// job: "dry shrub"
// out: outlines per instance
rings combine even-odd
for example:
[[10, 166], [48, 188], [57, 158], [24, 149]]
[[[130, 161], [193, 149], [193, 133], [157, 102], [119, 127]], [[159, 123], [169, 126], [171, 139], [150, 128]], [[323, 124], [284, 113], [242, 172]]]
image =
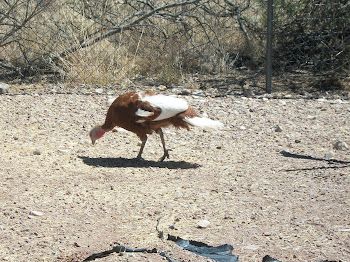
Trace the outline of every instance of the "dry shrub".
[[60, 59], [60, 64], [63, 68], [65, 81], [77, 83], [98, 84], [102, 85], [118, 83], [124, 79], [129, 79], [134, 75], [135, 69], [135, 62], [133, 57], [124, 46], [120, 46], [116, 43], [112, 43], [107, 40], [103, 40], [99, 45], [94, 45], [80, 50]]
[[[246, 39], [239, 26], [234, 14], [221, 15], [230, 11], [224, 1], [204, 2], [208, 10], [203, 9], [200, 3], [168, 9], [148, 17], [132, 26], [105, 37], [102, 37], [119, 23], [121, 28], [129, 23], [128, 17], [138, 18], [153, 9], [145, 2], [104, 1], [99, 2], [63, 0], [54, 2], [46, 11], [36, 16], [27, 27], [13, 36], [14, 42], [6, 46], [5, 60], [14, 67], [29, 69], [43, 74], [53, 72], [58, 73], [65, 81], [77, 83], [98, 84], [117, 83], [125, 79], [130, 79], [140, 75], [146, 77], [155, 79], [159, 83], [172, 85], [180, 83], [183, 79], [183, 74], [196, 72], [213, 73], [226, 73], [237, 66], [237, 58], [245, 54], [251, 55], [252, 51], [251, 42]], [[167, 5], [168, 1], [158, 1], [157, 6]], [[101, 36], [100, 40], [90, 42]]]

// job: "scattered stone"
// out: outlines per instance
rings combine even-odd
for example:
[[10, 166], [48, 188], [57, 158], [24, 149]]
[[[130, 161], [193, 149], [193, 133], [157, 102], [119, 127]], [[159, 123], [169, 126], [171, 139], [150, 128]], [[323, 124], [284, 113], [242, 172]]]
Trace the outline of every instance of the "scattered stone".
[[273, 234], [270, 232], [265, 232], [264, 231], [263, 236], [271, 236]]
[[344, 102], [340, 99], [335, 99], [337, 100], [332, 100], [331, 99], [330, 104], [340, 104]]
[[207, 220], [200, 220], [197, 224], [198, 228], [207, 228], [209, 226], [210, 222]]
[[337, 141], [337, 142], [333, 144], [333, 148], [337, 150], [346, 150], [348, 149], [348, 145], [343, 141]]
[[295, 139], [295, 143], [301, 143], [301, 140], [297, 139]]
[[275, 129], [275, 132], [282, 132], [283, 130], [281, 126], [277, 125]]
[[191, 91], [187, 89], [183, 89], [180, 93], [180, 95], [185, 95], [186, 96], [191, 94]]
[[159, 85], [158, 88], [159, 91], [164, 91], [168, 88], [164, 85]]
[[100, 94], [102, 94], [104, 90], [102, 89], [104, 88], [97, 88], [96, 90], [95, 88], [95, 93]]
[[39, 211], [31, 211], [30, 210], [29, 215], [34, 216], [43, 216], [43, 213]]
[[250, 98], [254, 96], [255, 95], [251, 87], [247, 88], [249, 89], [244, 89], [243, 91], [243, 95], [248, 98]]
[[116, 97], [108, 97], [107, 102], [108, 107], [110, 105], [114, 102], [115, 98]]
[[205, 96], [205, 93], [202, 91], [194, 91], [192, 94], [195, 96]]
[[9, 90], [10, 86], [8, 84], [4, 83], [0, 83], [0, 94], [10, 93], [9, 92]]
[[246, 127], [244, 126], [240, 126], [239, 129], [242, 130], [246, 130]]
[[70, 151], [66, 149], [58, 149], [58, 152], [63, 153], [67, 153]]
[[243, 247], [245, 248], [245, 249], [254, 251], [258, 249], [259, 249], [259, 247], [255, 245], [248, 245]]
[[326, 160], [330, 160], [332, 157], [333, 159], [334, 153], [330, 151], [331, 152], [326, 152], [324, 155], [324, 157]]
[[316, 116], [308, 115], [306, 118], [309, 120], [315, 120], [317, 117]]
[[33, 152], [34, 155], [41, 155], [41, 153], [40, 149], [35, 149]]
[[286, 101], [282, 100], [280, 100], [280, 104], [281, 106], [285, 106], [287, 104]]

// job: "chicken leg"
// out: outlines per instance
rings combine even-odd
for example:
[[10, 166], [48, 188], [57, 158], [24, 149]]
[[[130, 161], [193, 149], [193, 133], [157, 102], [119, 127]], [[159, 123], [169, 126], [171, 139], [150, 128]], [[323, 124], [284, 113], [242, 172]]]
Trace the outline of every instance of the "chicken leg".
[[161, 128], [160, 128], [156, 131], [160, 136], [164, 152], [163, 156], [159, 159], [159, 161], [163, 161], [165, 158], [169, 158], [169, 154], [167, 149], [166, 148], [164, 138], [163, 133]]
[[146, 139], [142, 141], [142, 143], [138, 154], [137, 159], [143, 159], [141, 156], [144, 148], [147, 141], [147, 136]]

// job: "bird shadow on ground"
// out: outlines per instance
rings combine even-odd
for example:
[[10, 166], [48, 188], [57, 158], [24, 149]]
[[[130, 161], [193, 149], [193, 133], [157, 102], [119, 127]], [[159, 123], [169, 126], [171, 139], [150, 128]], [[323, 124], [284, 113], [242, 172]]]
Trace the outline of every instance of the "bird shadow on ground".
[[[292, 158], [309, 160], [320, 161], [326, 162], [326, 163], [330, 165], [331, 166], [325, 166], [308, 168], [298, 169], [290, 169], [286, 170], [287, 172], [294, 171], [304, 171], [320, 169], [332, 169], [345, 168], [350, 167], [350, 161], [345, 161], [333, 159], [317, 158], [310, 156], [306, 155], [294, 154], [283, 150], [281, 153], [284, 157], [288, 157]], [[336, 165], [339, 164], [341, 165]]]
[[86, 164], [90, 166], [101, 167], [106, 167], [110, 168], [117, 167], [121, 168], [136, 167], [142, 167], [146, 168], [153, 167], [173, 169], [192, 169], [200, 167], [200, 165], [195, 163], [191, 163], [184, 161], [164, 161], [162, 162], [146, 160], [121, 158], [122, 157], [116, 158], [104, 158], [102, 157], [94, 158], [83, 156], [77, 156]]

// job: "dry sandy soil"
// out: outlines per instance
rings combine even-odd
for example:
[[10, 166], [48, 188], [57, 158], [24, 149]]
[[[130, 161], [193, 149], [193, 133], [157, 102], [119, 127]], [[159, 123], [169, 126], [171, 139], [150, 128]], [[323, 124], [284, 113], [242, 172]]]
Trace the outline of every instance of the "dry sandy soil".
[[[160, 139], [156, 134], [151, 135], [144, 152], [145, 161], [134, 160], [140, 147], [136, 135], [122, 130], [108, 133], [93, 147], [87, 133], [93, 125], [103, 122], [109, 97], [118, 95], [112, 91], [99, 94], [58, 94], [33, 91], [26, 94], [1, 95], [0, 138], [1, 142], [0, 191], [0, 261], [82, 261], [93, 253], [105, 251], [118, 244], [134, 248], [154, 248], [179, 261], [212, 261], [183, 250], [171, 241], [159, 238], [156, 226], [159, 219], [159, 230], [186, 239], [205, 242], [210, 245], [230, 244], [234, 247], [233, 254], [239, 256], [239, 261], [261, 261], [266, 254], [282, 261], [307, 261], [332, 260], [350, 261], [350, 150], [334, 150], [332, 144], [340, 140], [350, 144], [350, 100], [302, 99], [265, 99], [230, 96], [217, 98], [193, 96], [183, 96], [198, 112], [223, 122], [227, 126], [224, 130], [208, 132], [193, 127], [191, 132], [171, 128], [164, 131], [167, 146], [170, 150], [170, 158], [161, 163], [156, 161], [162, 154]], [[94, 261], [166, 261], [160, 254], [140, 253], [126, 253], [122, 255], [115, 253]], [[209, 220], [210, 226], [198, 229], [197, 223], [201, 220]], [[282, 132], [275, 132], [277, 124], [282, 128]]]

